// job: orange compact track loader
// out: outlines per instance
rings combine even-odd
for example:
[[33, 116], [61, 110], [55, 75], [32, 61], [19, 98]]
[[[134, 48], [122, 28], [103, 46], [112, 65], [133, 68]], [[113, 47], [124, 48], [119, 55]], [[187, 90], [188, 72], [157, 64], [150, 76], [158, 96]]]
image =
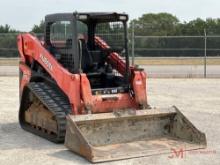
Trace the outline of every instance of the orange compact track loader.
[[43, 39], [38, 39], [35, 35], [28, 33], [20, 34], [17, 38], [18, 48], [20, 55], [20, 62], [19, 66], [20, 76], [20, 101], [19, 118], [20, 124], [23, 129], [56, 143], [63, 143], [65, 140], [65, 146], [74, 152], [86, 158], [92, 162], [100, 162], [165, 153], [169, 153], [171, 148], [182, 148], [185, 150], [190, 150], [202, 148], [206, 147], [206, 139], [205, 134], [196, 129], [176, 107], [172, 107], [167, 109], [151, 109], [147, 101], [146, 73], [141, 69], [129, 65], [127, 27], [128, 16], [126, 14], [112, 13], [65, 13], [57, 14], [47, 15], [45, 19], [45, 31]]

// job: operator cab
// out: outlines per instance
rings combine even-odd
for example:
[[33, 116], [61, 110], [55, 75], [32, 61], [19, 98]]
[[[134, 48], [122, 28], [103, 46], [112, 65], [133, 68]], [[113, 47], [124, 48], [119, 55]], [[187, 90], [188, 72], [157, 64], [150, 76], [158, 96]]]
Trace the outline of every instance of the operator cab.
[[[89, 80], [93, 93], [109, 94], [113, 92], [111, 91], [127, 92], [129, 85], [129, 62], [127, 46], [127, 23], [128, 17], [126, 14], [110, 13], [75, 13], [71, 14], [55, 14], [46, 16], [45, 23], [46, 21], [45, 42], [49, 50], [60, 63], [68, 70], [72, 73], [85, 73]], [[120, 74], [109, 62], [109, 55], [114, 52], [122, 57], [126, 64], [126, 73]], [[104, 48], [96, 43], [96, 37], [97, 37], [104, 41], [108, 46], [108, 48]]]

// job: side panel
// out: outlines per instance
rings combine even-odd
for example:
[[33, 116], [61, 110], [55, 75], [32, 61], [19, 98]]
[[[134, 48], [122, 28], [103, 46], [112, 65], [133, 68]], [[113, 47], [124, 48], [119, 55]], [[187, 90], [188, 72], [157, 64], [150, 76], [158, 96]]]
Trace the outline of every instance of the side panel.
[[26, 56], [30, 57], [37, 61], [50, 75], [57, 83], [58, 85], [68, 97], [70, 102], [72, 106], [72, 113], [77, 114], [78, 114], [78, 111], [77, 111], [80, 107], [80, 75], [76, 74], [72, 74], [69, 72], [59, 64], [53, 56], [43, 47], [38, 39], [30, 34], [26, 33], [19, 36], [23, 41], [24, 49], [23, 51], [25, 55]]

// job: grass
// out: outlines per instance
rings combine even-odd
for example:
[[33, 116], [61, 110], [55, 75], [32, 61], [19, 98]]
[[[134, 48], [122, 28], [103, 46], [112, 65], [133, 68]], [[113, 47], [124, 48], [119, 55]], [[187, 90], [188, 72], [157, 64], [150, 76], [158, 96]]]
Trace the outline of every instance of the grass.
[[[204, 59], [202, 58], [195, 58], [191, 57], [193, 58], [139, 58], [135, 59], [135, 64], [140, 65], [203, 65], [204, 63]], [[206, 63], [207, 61], [207, 65], [220, 65], [220, 58], [207, 58]]]
[[14, 66], [18, 65], [19, 62], [18, 58], [0, 58], [0, 66]]

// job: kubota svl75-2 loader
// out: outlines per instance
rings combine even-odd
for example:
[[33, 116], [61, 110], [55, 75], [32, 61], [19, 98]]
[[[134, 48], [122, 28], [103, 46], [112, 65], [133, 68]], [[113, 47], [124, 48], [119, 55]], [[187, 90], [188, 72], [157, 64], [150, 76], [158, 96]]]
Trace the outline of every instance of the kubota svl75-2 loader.
[[164, 153], [169, 153], [171, 148], [181, 148], [188, 150], [203, 148], [206, 146], [206, 141], [205, 134], [196, 129], [183, 115], [175, 106], [167, 109], [150, 109], [147, 101], [146, 80], [146, 75], [143, 70], [129, 65], [127, 27], [128, 16], [126, 14], [112, 13], [66, 13], [64, 14], [57, 14], [47, 15], [45, 19], [45, 30], [44, 39], [40, 40], [34, 35], [27, 33], [19, 35], [17, 39], [20, 56], [20, 102], [19, 119], [21, 127], [26, 130], [56, 143], [65, 142], [65, 145], [72, 151], [85, 157], [92, 162], [97, 162], [115, 160]]

